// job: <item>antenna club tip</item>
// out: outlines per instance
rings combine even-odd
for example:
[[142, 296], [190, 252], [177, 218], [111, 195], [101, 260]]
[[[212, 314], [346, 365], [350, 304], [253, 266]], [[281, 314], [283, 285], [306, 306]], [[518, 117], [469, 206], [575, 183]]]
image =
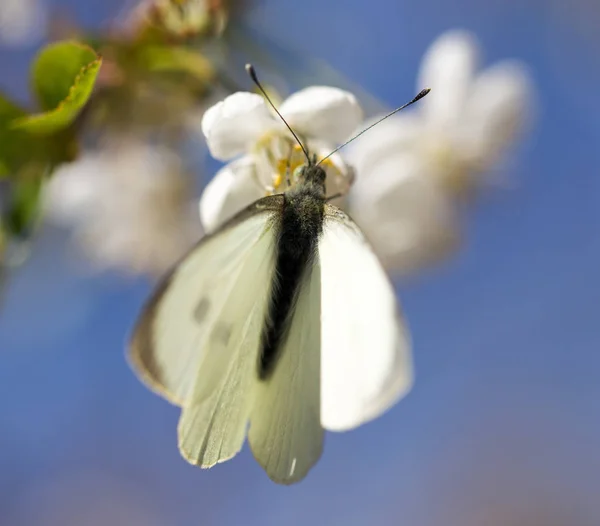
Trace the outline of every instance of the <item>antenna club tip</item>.
[[430, 88], [425, 88], [420, 91], [411, 102], [411, 104], [418, 101], [427, 95], [431, 90]]
[[246, 71], [250, 76], [253, 80], [256, 76], [256, 72], [253, 65], [249, 63], [248, 62], [245, 66], [245, 69]]

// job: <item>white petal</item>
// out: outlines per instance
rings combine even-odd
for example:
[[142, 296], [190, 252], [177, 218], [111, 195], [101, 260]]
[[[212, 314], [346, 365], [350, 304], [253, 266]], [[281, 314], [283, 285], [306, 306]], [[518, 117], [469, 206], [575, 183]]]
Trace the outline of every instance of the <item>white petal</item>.
[[427, 173], [426, 165], [416, 156], [407, 154], [387, 157], [372, 167], [372, 173], [359, 173], [357, 182], [350, 195], [350, 213], [362, 229], [386, 268], [393, 273], [405, 274], [429, 265], [442, 259], [456, 246], [459, 238], [451, 203], [431, 175]]
[[49, 215], [61, 221], [73, 229], [73, 236], [98, 267], [116, 267], [120, 270], [160, 274], [182, 255], [201, 234], [197, 213], [190, 215], [190, 179], [182, 170], [179, 158], [168, 149], [149, 145], [127, 138], [121, 138], [119, 144], [112, 143], [104, 149], [86, 154], [77, 162], [61, 167], [48, 184], [45, 201]]
[[207, 233], [213, 232], [225, 222], [238, 212], [258, 199], [265, 196], [265, 191], [257, 181], [254, 162], [250, 156], [245, 156], [240, 159], [229, 164], [220, 170], [205, 188], [200, 199], [199, 208], [201, 221]]
[[208, 109], [205, 113], [202, 120], [202, 129], [212, 156], [217, 159], [225, 161], [250, 150], [262, 134], [266, 132], [277, 124], [270, 113], [262, 96], [247, 92], [236, 92]]
[[460, 120], [477, 64], [479, 52], [477, 42], [471, 34], [465, 31], [455, 30], [442, 34], [430, 47], [423, 58], [418, 81], [418, 90], [427, 87], [433, 90], [419, 104], [429, 120], [439, 126], [452, 126], [455, 122]]
[[[407, 149], [416, 147], [426, 130], [422, 117], [416, 112], [407, 112], [388, 118], [348, 145], [343, 154], [359, 172], [370, 171], [370, 167], [384, 157]], [[364, 123], [365, 128], [378, 120], [381, 115]]]
[[503, 61], [487, 69], [478, 76], [473, 85], [465, 120], [473, 154], [481, 160], [480, 164], [484, 166], [494, 161], [496, 157], [506, 145], [512, 141], [524, 127], [532, 113], [533, 95], [532, 83], [528, 72], [523, 65], [515, 61]]
[[331, 87], [321, 86], [313, 86], [297, 92], [284, 101], [279, 110], [294, 130], [299, 132], [307, 137], [316, 139], [335, 144], [341, 143], [353, 133], [359, 125], [362, 119], [362, 111], [354, 95], [346, 91]]
[[44, 189], [44, 207], [49, 219], [68, 225], [81, 220], [84, 216], [88, 216], [97, 203], [98, 194], [104, 194], [103, 189], [106, 185], [104, 178], [107, 165], [99, 154], [91, 153], [84, 153], [77, 161], [63, 164], [55, 171]]

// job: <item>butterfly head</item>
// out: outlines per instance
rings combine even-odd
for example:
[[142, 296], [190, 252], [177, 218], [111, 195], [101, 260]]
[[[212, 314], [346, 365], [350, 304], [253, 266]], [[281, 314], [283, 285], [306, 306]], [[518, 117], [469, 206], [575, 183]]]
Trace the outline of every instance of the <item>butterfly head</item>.
[[295, 169], [293, 180], [299, 182], [300, 184], [316, 186], [320, 188], [324, 191], [325, 187], [326, 173], [325, 169], [316, 162], [316, 156], [313, 155], [308, 162]]

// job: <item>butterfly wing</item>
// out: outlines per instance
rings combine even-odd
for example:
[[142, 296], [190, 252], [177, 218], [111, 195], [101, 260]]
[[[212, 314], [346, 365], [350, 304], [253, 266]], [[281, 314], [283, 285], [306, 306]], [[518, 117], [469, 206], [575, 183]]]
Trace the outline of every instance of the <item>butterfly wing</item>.
[[183, 408], [178, 428], [180, 451], [187, 460], [202, 467], [209, 467], [232, 457], [242, 448], [255, 395], [259, 347], [274, 269], [274, 235], [264, 235], [253, 246], [237, 276], [231, 276], [230, 293], [211, 326], [206, 345], [206, 351], [199, 365], [196, 383], [191, 397]]
[[251, 399], [250, 393], [255, 375], [260, 336], [273, 278], [276, 235], [276, 215], [282, 204], [282, 196], [273, 196], [258, 201], [235, 217], [216, 233], [203, 239], [180, 263], [157, 290], [147, 305], [134, 331], [130, 353], [131, 360], [142, 379], [156, 391], [183, 407], [179, 425], [179, 445], [183, 456], [192, 463], [208, 467], [233, 456], [242, 446], [248, 421]]
[[412, 386], [412, 366], [408, 334], [400, 314], [393, 287], [380, 263], [358, 227], [346, 214], [334, 206], [326, 205], [323, 233], [318, 246], [322, 277], [322, 293], [321, 422], [326, 429], [334, 431], [348, 430], [379, 416], [397, 402]]
[[321, 302], [321, 273], [318, 259], [315, 255], [310, 267], [306, 269], [298, 291], [295, 309], [273, 373], [267, 379], [258, 381], [248, 437], [253, 454], [272, 480], [284, 484], [294, 483], [304, 478], [310, 469], [318, 460], [322, 452], [324, 432], [321, 425], [320, 410], [320, 355], [321, 341], [320, 324]]
[[186, 459], [205, 468], [232, 457], [241, 449], [250, 419], [249, 441], [255, 457], [275, 482], [292, 483], [303, 478], [322, 453], [323, 427], [333, 430], [349, 429], [378, 416], [408, 390], [412, 379], [408, 339], [398, 312], [393, 288], [380, 264], [354, 223], [337, 208], [327, 205], [324, 229], [312, 266], [307, 268], [277, 365], [267, 380], [259, 380], [256, 372], [261, 333], [273, 284], [276, 235], [273, 218], [282, 207], [282, 196], [272, 196], [254, 204], [200, 244], [179, 265], [152, 297], [133, 335], [130, 357], [143, 379], [164, 396], [183, 406], [179, 427], [179, 448]]

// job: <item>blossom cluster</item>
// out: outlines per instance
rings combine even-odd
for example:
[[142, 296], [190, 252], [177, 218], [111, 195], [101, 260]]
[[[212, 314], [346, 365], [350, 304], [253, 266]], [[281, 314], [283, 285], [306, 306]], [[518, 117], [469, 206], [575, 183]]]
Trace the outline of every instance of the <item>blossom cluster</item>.
[[[479, 70], [479, 47], [474, 37], [465, 31], [451, 31], [439, 37], [425, 54], [416, 88], [431, 87], [431, 93], [416, 105], [385, 120], [326, 160], [327, 195], [344, 194], [334, 203], [344, 208], [361, 228], [387, 269], [394, 274], [406, 274], [448, 257], [461, 240], [461, 205], [489, 181], [488, 174], [525, 126], [533, 88], [525, 68], [515, 61], [504, 61]], [[126, 267], [158, 275], [181, 256], [198, 230], [191, 227], [180, 176], [171, 161], [160, 160], [150, 145], [139, 145], [124, 155], [125, 147], [95, 151], [58, 171], [49, 184], [48, 210], [50, 217], [71, 219], [76, 234], [106, 266]], [[284, 192], [288, 183], [286, 171], [306, 162], [302, 151], [282, 120], [277, 117], [260, 94], [238, 91], [205, 111], [201, 125], [211, 156], [226, 163], [202, 191], [198, 208], [204, 232], [212, 232], [241, 209], [267, 194]], [[312, 86], [292, 94], [278, 109], [309, 151], [320, 160], [373, 121], [365, 119], [358, 101], [352, 93], [334, 87]]]
[[[459, 238], [458, 207], [464, 196], [472, 194], [483, 182], [482, 177], [524, 125], [530, 83], [523, 67], [511, 61], [503, 62], [482, 71], [477, 71], [477, 42], [466, 32], [454, 31], [443, 36], [431, 47], [424, 60], [417, 88], [431, 87], [432, 91], [415, 109], [394, 115], [327, 159], [327, 195], [347, 192], [347, 198], [339, 203], [357, 222], [388, 269], [394, 273], [410, 272], [441, 259], [457, 246]], [[302, 152], [280, 118], [274, 116], [263, 97], [253, 93], [239, 92], [210, 108], [204, 115], [202, 126], [212, 156], [223, 161], [229, 161], [206, 187], [200, 201], [200, 215], [205, 229], [213, 231], [242, 208], [268, 193], [284, 191], [286, 183], [284, 173], [288, 165], [293, 169], [305, 161]], [[295, 93], [281, 104], [280, 112], [311, 153], [322, 159], [359, 130], [367, 126], [357, 99], [350, 93], [333, 87], [313, 86]]]

